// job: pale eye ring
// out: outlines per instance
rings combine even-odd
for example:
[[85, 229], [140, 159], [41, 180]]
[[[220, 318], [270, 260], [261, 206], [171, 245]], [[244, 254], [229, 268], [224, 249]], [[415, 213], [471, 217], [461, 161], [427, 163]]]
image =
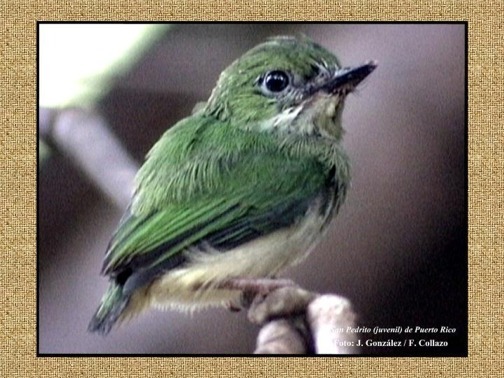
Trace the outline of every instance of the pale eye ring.
[[279, 70], [268, 71], [262, 78], [261, 83], [261, 88], [263, 92], [268, 95], [274, 95], [282, 92], [289, 86], [290, 82], [290, 77], [285, 71]]

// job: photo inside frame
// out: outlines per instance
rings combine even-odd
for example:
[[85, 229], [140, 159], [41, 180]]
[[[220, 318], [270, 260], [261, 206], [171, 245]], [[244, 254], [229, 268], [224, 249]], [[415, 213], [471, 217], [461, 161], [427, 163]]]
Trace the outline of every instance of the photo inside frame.
[[[349, 159], [351, 176], [345, 200], [306, 260], [279, 272], [278, 279], [289, 279], [310, 293], [339, 295], [350, 302], [355, 320], [346, 324], [330, 323], [327, 333], [355, 343], [340, 354], [371, 356], [467, 356], [467, 292], [467, 23], [212, 23], [140, 24], [118, 23], [43, 23], [38, 23], [38, 124], [37, 263], [38, 285], [37, 314], [38, 354], [43, 356], [74, 355], [245, 355], [254, 353], [260, 326], [249, 321], [246, 310], [235, 312], [224, 306], [186, 312], [152, 308], [112, 329], [106, 337], [88, 331], [88, 326], [111, 280], [121, 280], [126, 269], [105, 277], [100, 274], [109, 244], [128, 209], [135, 187], [133, 179], [151, 147], [176, 123], [203, 110], [222, 71], [249, 50], [275, 36], [307, 37], [337, 57], [341, 68], [357, 67], [377, 61], [375, 69], [346, 97], [341, 117], [341, 145]], [[134, 290], [143, 290], [167, 271], [184, 265], [177, 260], [141, 276], [157, 261], [158, 255], [126, 266], [136, 272]], [[253, 229], [262, 236], [302, 219], [289, 212], [273, 212], [261, 221], [276, 227]], [[272, 80], [282, 88], [282, 65], [251, 81]], [[291, 75], [289, 85], [306, 86], [313, 78]], [[309, 326], [305, 353], [317, 353]], [[257, 106], [252, 100], [244, 102], [238, 113]], [[287, 182], [285, 169], [270, 181]], [[152, 243], [161, 228], [157, 228], [142, 243]], [[254, 188], [258, 181], [250, 180], [239, 186]], [[256, 251], [259, 264], [270, 255]], [[198, 240], [196, 229], [183, 240]], [[230, 226], [218, 236], [232, 238]], [[205, 176], [200, 185], [206, 188], [213, 179]], [[307, 180], [298, 182], [300, 192], [309, 185]], [[189, 205], [186, 220], [196, 216]], [[272, 193], [263, 193], [262, 201], [274, 197]], [[256, 109], [265, 116], [270, 107]], [[150, 248], [161, 257], [165, 250]], [[292, 115], [292, 128], [300, 127]], [[180, 255], [188, 254], [195, 251], [186, 248]], [[259, 85], [255, 90], [270, 90]], [[301, 54], [292, 60], [307, 58]]]

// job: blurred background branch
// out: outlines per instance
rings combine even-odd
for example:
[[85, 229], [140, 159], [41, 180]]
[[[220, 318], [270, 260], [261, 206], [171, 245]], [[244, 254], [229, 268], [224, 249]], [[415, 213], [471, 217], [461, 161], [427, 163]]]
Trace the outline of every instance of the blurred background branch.
[[125, 209], [128, 205], [132, 195], [134, 178], [139, 167], [128, 154], [121, 144], [109, 129], [105, 120], [95, 112], [77, 108], [68, 108], [60, 110], [39, 108], [39, 136], [53, 145], [76, 165], [109, 200], [121, 209]]
[[[128, 72], [144, 55], [147, 50], [169, 29], [171, 25], [123, 24], [98, 24], [91, 27], [85, 24], [58, 24], [44, 23], [40, 25], [39, 52], [39, 139], [39, 168], [43, 166], [50, 153], [48, 138], [65, 153], [72, 157], [73, 161], [83, 167], [87, 175], [94, 180], [99, 179], [96, 163], [104, 154], [98, 149], [107, 145], [93, 147], [94, 151], [84, 152], [100, 140], [102, 135], [109, 140], [114, 149], [110, 153], [120, 151], [120, 145], [112, 142], [114, 138], [102, 118], [90, 111], [82, 110], [93, 108], [109, 93], [115, 82]], [[108, 197], [121, 206], [125, 205], [121, 194], [114, 195], [109, 191], [105, 191]], [[126, 159], [125, 151], [121, 151], [120, 161]], [[93, 160], [91, 152], [102, 153]], [[123, 172], [126, 178], [119, 178], [120, 182], [126, 179], [128, 174]]]

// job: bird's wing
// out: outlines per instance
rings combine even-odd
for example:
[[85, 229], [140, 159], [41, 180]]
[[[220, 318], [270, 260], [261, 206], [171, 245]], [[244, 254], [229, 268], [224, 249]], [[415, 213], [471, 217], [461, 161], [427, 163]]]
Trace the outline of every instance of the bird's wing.
[[[189, 247], [207, 245], [223, 252], [248, 241], [292, 224], [305, 214], [312, 200], [328, 190], [329, 168], [313, 158], [290, 157], [283, 153], [267, 139], [263, 141], [255, 140], [257, 133], [238, 132], [223, 124], [205, 126], [201, 120], [197, 125], [188, 124], [167, 133], [153, 149], [138, 176], [138, 188], [132, 203], [111, 242], [104, 261], [104, 272], [123, 284], [128, 280], [127, 288], [131, 290], [149, 282], [163, 272], [180, 265], [185, 261], [184, 251]], [[222, 130], [215, 131], [219, 126]]]

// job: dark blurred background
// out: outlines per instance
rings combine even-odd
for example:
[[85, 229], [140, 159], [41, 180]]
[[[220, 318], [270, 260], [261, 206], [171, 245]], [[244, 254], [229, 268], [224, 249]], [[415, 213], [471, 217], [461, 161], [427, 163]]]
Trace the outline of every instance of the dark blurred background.
[[[379, 66], [354, 95], [348, 97], [344, 114], [344, 125], [347, 131], [344, 143], [353, 165], [352, 187], [345, 203], [326, 237], [304, 263], [284, 273], [310, 291], [343, 295], [351, 300], [364, 327], [416, 326], [457, 328], [454, 334], [423, 335], [425, 339], [448, 340], [449, 346], [441, 348], [365, 348], [365, 354], [464, 355], [467, 350], [467, 231], [465, 131], [465, 24], [235, 24], [178, 24], [168, 30], [128, 73], [117, 80], [110, 92], [97, 106], [118, 138], [137, 162], [142, 163], [145, 154], [163, 132], [181, 118], [189, 115], [195, 103], [207, 99], [221, 71], [243, 53], [269, 36], [304, 33], [338, 55], [344, 66], [358, 64], [370, 59], [378, 60]], [[192, 315], [152, 310], [112, 332], [105, 338], [86, 332], [87, 325], [107, 286], [107, 280], [99, 275], [105, 248], [122, 214], [63, 154], [54, 149], [39, 169], [38, 214], [38, 328], [40, 353], [132, 353], [136, 354], [221, 353], [252, 353], [258, 328], [248, 322], [245, 313], [232, 313], [224, 309], [209, 309]], [[376, 340], [386, 340], [394, 335], [363, 335]]]

